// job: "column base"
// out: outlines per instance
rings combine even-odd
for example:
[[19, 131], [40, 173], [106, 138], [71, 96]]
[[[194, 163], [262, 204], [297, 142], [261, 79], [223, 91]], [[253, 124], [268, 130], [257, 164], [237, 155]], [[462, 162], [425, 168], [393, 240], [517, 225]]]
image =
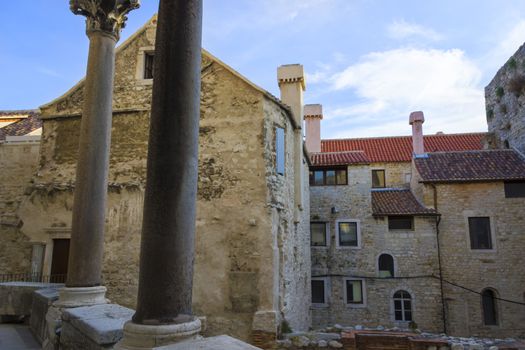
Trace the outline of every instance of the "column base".
[[128, 321], [124, 326], [124, 338], [113, 348], [116, 350], [146, 350], [155, 349], [159, 347], [195, 339], [198, 335], [201, 329], [201, 323], [198, 318], [194, 318], [189, 322], [179, 324], [163, 325], [144, 325], [138, 324]]
[[54, 306], [61, 308], [78, 307], [105, 304], [109, 301], [105, 298], [105, 294], [107, 290], [105, 286], [97, 286], [95, 287], [76, 287], [72, 288], [66, 287], [59, 290], [59, 298], [54, 304]]

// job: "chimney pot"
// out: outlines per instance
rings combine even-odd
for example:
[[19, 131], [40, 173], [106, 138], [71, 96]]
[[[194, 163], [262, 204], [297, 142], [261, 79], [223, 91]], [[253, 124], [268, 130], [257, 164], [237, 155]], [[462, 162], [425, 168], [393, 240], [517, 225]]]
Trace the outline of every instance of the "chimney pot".
[[415, 111], [410, 114], [409, 120], [409, 124], [412, 125], [412, 130], [413, 152], [414, 156], [421, 155], [425, 153], [424, 148], [423, 131], [422, 126], [425, 120], [424, 115], [422, 111]]
[[304, 116], [306, 131], [306, 147], [309, 152], [317, 153], [321, 152], [320, 126], [320, 122], [323, 118], [322, 105], [318, 104], [310, 104], [304, 106]]

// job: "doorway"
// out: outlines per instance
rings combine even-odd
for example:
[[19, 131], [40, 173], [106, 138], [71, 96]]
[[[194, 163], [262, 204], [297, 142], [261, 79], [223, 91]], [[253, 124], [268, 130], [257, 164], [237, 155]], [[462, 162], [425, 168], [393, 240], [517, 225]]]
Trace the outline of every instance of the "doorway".
[[68, 270], [69, 249], [70, 243], [70, 239], [53, 239], [53, 247], [51, 268], [51, 272], [49, 282], [54, 283], [61, 283], [65, 282]]

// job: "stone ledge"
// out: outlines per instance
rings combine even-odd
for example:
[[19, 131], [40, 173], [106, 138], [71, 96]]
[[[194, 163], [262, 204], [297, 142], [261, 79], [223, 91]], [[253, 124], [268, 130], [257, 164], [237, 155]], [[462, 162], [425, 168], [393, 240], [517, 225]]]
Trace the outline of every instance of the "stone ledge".
[[155, 348], [161, 350], [260, 350], [262, 349], [253, 346], [231, 337], [224, 335], [219, 336], [189, 341], [171, 345]]

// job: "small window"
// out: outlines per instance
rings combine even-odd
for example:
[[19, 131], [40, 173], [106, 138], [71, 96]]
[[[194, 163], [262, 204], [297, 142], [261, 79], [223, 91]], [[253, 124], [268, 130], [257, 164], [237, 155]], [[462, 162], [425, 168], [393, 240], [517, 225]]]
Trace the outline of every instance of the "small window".
[[336, 185], [347, 185], [347, 169], [345, 168], [343, 169], [312, 169], [309, 174], [310, 180], [310, 185], [313, 186]]
[[143, 78], [146, 79], [153, 79], [154, 61], [154, 53], [150, 52], [145, 52], [144, 55], [144, 73]]
[[363, 285], [363, 281], [359, 280], [345, 279], [345, 288], [346, 304], [364, 304]]
[[481, 295], [482, 299], [483, 317], [483, 321], [485, 325], [498, 325], [497, 319], [496, 304], [496, 297], [494, 291], [489, 289], [485, 289]]
[[493, 249], [492, 242], [490, 224], [490, 217], [468, 217], [469, 228], [470, 244], [471, 249], [477, 249], [481, 250], [486, 249]]
[[409, 183], [411, 182], [412, 174], [410, 173], [405, 173], [405, 183]]
[[525, 197], [525, 181], [515, 181], [511, 182], [504, 182], [505, 197], [508, 198], [516, 198]]
[[312, 300], [312, 304], [317, 304], [324, 305], [328, 303], [327, 300], [327, 283], [326, 279], [322, 278], [311, 279], [311, 288]]
[[276, 170], [278, 174], [283, 175], [285, 174], [285, 136], [284, 129], [280, 127], [276, 127]]
[[322, 246], [326, 247], [327, 245], [327, 224], [324, 222], [311, 222], [310, 226], [311, 232], [311, 246]]
[[337, 231], [338, 247], [359, 247], [358, 226], [358, 222], [337, 222]]
[[393, 297], [394, 307], [395, 321], [412, 321], [412, 304], [411, 295], [407, 291], [401, 290], [395, 293]]
[[394, 260], [392, 256], [388, 254], [381, 254], [378, 259], [378, 263], [379, 277], [394, 277]]
[[412, 230], [414, 229], [413, 216], [389, 216], [388, 219], [388, 226], [389, 230]]
[[385, 186], [385, 170], [372, 170], [372, 187], [375, 188], [384, 188]]

